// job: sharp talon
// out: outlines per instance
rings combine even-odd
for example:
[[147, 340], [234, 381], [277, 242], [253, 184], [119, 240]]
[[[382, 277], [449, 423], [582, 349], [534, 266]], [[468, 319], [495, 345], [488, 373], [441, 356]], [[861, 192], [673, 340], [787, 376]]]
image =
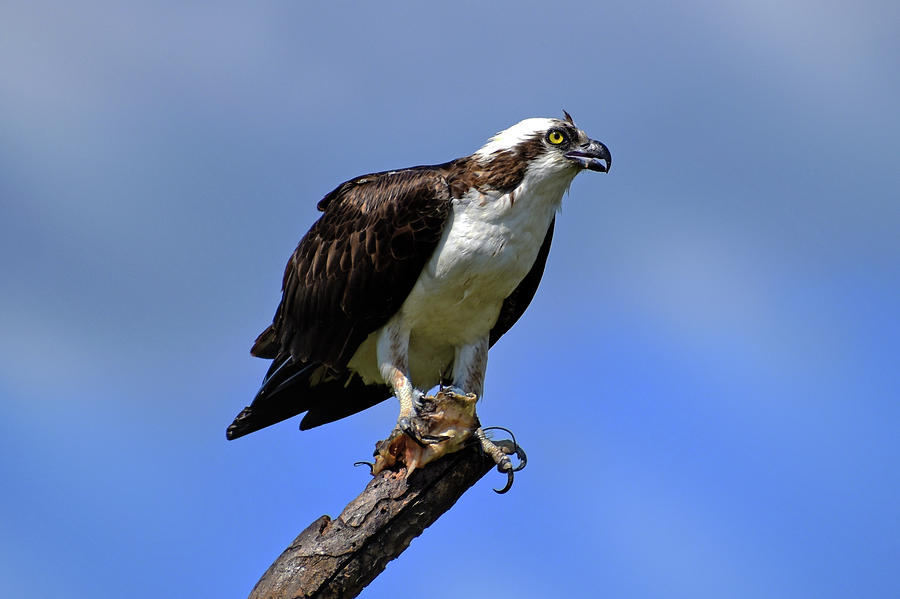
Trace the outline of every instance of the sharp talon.
[[461, 388], [454, 385], [449, 386], [445, 387], [441, 390], [446, 394], [454, 395], [462, 397], [467, 397], [471, 394], [468, 394]]
[[425, 447], [426, 445], [420, 438], [417, 432], [412, 425], [410, 419], [405, 417], [398, 420], [397, 424], [397, 428], [407, 435], [421, 447]]
[[408, 431], [404, 431], [416, 444], [423, 448], [427, 447], [427, 443], [418, 437], [414, 432]]
[[515, 473], [525, 468], [527, 464], [527, 457], [523, 449], [519, 446], [513, 433], [508, 428], [497, 426], [482, 428], [483, 431], [494, 430], [501, 430], [509, 434], [511, 438], [512, 448], [509, 447], [510, 441], [501, 441], [496, 444], [508, 455], [515, 454], [520, 463], [512, 469]]
[[420, 435], [409, 418], [405, 418], [398, 419], [397, 428], [416, 442], [422, 448], [445, 441], [453, 437], [442, 435], [429, 435], [431, 434]]
[[514, 474], [515, 470], [511, 469], [507, 472], [508, 476], [506, 485], [501, 489], [493, 489], [496, 493], [500, 494], [504, 494], [510, 490], [513, 484], [514, 480]]
[[517, 466], [513, 468], [513, 471], [517, 472], [525, 468], [527, 463], [527, 456], [524, 451], [520, 446], [516, 445], [515, 448], [515, 454], [520, 463]]
[[356, 467], [364, 465], [368, 466], [370, 470], [370, 475], [374, 475], [374, 463], [370, 462], [362, 461], [358, 461], [353, 464], [354, 467]]
[[400, 431], [418, 442], [417, 436], [412, 426], [410, 419], [406, 417], [403, 417], [398, 419], [396, 427]]
[[501, 430], [505, 432], [510, 435], [513, 444], [517, 453], [519, 446], [513, 432], [507, 428], [499, 426], [492, 426], [481, 429], [484, 431], [495, 430]]

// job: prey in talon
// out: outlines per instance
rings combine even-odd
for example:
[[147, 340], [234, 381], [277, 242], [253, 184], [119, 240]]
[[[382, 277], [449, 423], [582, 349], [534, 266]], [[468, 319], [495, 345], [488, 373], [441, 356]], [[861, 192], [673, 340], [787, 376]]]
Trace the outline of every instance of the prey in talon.
[[[524, 453], [516, 442], [491, 441], [480, 426], [475, 408], [483, 391], [489, 350], [518, 320], [532, 300], [542, 277], [562, 199], [574, 177], [582, 171], [608, 172], [612, 162], [606, 145], [589, 137], [566, 112], [563, 118], [528, 118], [496, 134], [472, 154], [442, 164], [405, 168], [360, 176], [340, 184], [316, 205], [322, 214], [303, 237], [285, 266], [281, 298], [272, 323], [257, 338], [250, 353], [272, 361], [253, 402], [239, 413], [225, 433], [231, 440], [303, 413], [300, 429], [307, 429], [347, 417], [394, 396], [400, 402], [397, 421], [388, 437], [377, 445], [374, 470], [406, 468], [406, 475], [470, 443], [477, 443], [508, 477], [504, 492], [512, 485], [513, 473], [525, 465]], [[425, 392], [444, 382], [451, 384], [431, 397]], [[519, 466], [513, 466], [510, 455], [518, 455]]]
[[472, 394], [465, 395], [449, 390], [442, 389], [432, 397], [423, 397], [416, 409], [416, 414], [411, 422], [413, 431], [396, 428], [386, 440], [376, 442], [375, 461], [372, 467], [372, 475], [376, 474], [383, 470], [402, 466], [406, 466], [406, 476], [410, 476], [416, 468], [462, 448], [472, 440], [477, 431], [481, 430], [475, 411], [476, 396]]

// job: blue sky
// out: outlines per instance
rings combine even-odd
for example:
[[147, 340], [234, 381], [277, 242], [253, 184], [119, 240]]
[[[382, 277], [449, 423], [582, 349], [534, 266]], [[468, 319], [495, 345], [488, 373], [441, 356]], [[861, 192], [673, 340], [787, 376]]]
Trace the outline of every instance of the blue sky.
[[283, 262], [316, 216], [315, 203], [338, 183], [361, 173], [466, 156], [496, 131], [528, 116], [558, 116], [564, 108], [615, 156], [611, 174], [578, 176], [566, 198], [542, 287], [524, 319], [492, 351], [481, 421], [513, 429], [531, 458], [509, 495], [496, 497], [497, 476], [487, 476], [387, 569], [363, 595], [575, 597], [886, 597], [900, 594], [895, 555], [900, 554], [898, 399], [900, 395], [900, 175], [896, 164], [900, 122], [900, 10], [891, 2], [697, 2], [673, 3], [330, 3], [328, 8], [297, 3], [4, 3], [0, 11], [0, 387], [4, 414], [0, 429], [0, 595], [7, 597], [242, 597], [295, 534], [323, 513], [335, 515], [367, 482], [365, 470], [351, 467], [394, 425], [394, 401], [330, 426], [300, 434], [292, 421], [228, 444], [223, 429], [252, 396], [267, 365], [248, 356], [248, 346], [276, 309]]

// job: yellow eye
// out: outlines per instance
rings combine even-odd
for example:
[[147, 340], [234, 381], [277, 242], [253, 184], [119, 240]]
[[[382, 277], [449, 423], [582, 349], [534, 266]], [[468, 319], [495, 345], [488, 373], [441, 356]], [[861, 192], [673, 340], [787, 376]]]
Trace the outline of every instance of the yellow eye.
[[564, 136], [559, 130], [554, 130], [549, 133], [548, 137], [548, 141], [552, 144], [557, 145], [561, 144], [564, 140]]

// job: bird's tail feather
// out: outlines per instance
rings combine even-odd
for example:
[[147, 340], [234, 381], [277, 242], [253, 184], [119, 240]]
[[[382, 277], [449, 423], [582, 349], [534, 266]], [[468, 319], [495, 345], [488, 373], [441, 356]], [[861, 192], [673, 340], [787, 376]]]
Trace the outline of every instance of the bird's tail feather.
[[226, 431], [226, 439], [233, 440], [307, 411], [300, 425], [304, 430], [348, 416], [372, 406], [390, 397], [391, 393], [386, 385], [367, 385], [358, 377], [354, 377], [348, 372], [334, 373], [320, 363], [295, 361], [288, 355], [276, 357], [252, 403], [240, 412]]
[[[295, 362], [289, 355], [276, 357], [273, 361], [253, 401], [238, 414], [226, 431], [227, 440], [235, 439], [306, 411], [308, 407], [303, 400], [302, 386], [308, 386], [310, 374], [321, 365], [313, 363], [309, 364]], [[299, 394], [287, 393], [291, 384], [298, 386]]]

